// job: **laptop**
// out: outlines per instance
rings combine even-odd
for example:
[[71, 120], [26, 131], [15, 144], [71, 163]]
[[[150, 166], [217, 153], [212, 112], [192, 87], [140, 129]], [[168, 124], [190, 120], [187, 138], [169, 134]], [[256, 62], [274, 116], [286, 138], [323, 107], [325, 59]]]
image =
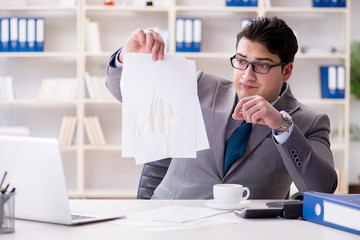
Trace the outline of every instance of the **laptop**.
[[19, 219], [33, 220], [37, 221], [68, 225], [76, 225], [80, 224], [119, 218], [125, 216], [100, 216], [89, 214], [83, 215], [75, 214], [71, 214], [64, 174], [63, 165], [58, 139], [48, 138], [22, 137], [0, 136], [0, 176], [7, 170], [7, 174], [5, 182], [10, 184], [9, 191], [15, 186], [15, 217]]

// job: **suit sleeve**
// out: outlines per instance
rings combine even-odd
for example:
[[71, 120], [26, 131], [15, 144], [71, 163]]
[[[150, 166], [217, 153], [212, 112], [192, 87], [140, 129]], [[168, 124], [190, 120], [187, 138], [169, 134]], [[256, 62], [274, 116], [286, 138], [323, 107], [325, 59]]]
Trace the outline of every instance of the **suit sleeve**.
[[116, 68], [114, 63], [117, 53], [122, 49], [120, 49], [114, 53], [111, 57], [107, 68], [107, 73], [105, 81], [105, 84], [106, 86], [115, 98], [122, 102], [122, 96], [120, 86], [121, 76], [122, 72], [122, 68]]
[[[316, 191], [320, 192], [333, 193], [337, 186], [337, 175], [334, 169], [334, 165], [332, 153], [330, 149], [329, 135], [330, 131], [330, 122], [328, 116], [323, 114], [320, 114], [314, 118], [313, 123], [310, 128], [305, 133], [301, 131], [294, 121], [295, 125], [292, 133], [288, 139], [284, 144], [276, 144], [283, 160], [284, 164], [292, 178], [299, 191]], [[311, 119], [307, 118], [301, 121], [308, 121]]]

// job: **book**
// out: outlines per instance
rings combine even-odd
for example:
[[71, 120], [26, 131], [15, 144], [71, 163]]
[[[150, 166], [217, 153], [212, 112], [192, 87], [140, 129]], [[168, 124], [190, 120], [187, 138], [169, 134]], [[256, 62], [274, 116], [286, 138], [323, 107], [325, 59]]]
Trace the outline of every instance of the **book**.
[[18, 23], [19, 33], [18, 50], [18, 51], [22, 52], [26, 52], [27, 50], [27, 19], [25, 18], [19, 18]]
[[96, 146], [102, 146], [106, 145], [106, 141], [104, 136], [100, 121], [98, 117], [99, 116], [86, 116], [84, 119], [84, 127], [90, 144]]
[[193, 52], [193, 20], [190, 18], [186, 18], [184, 21], [184, 41], [185, 51], [188, 52]]
[[360, 194], [353, 194], [337, 195], [324, 193], [310, 192], [305, 192], [303, 202], [303, 216], [304, 220], [343, 230], [360, 235]]
[[94, 22], [89, 20], [90, 19], [86, 19], [86, 28], [85, 37], [86, 41], [85, 43], [86, 51], [92, 53], [100, 53], [101, 51], [101, 46], [100, 33], [99, 26], [98, 22]]
[[44, 18], [36, 18], [35, 21], [35, 31], [36, 29], [35, 38], [35, 51], [41, 52], [44, 51], [45, 33], [45, 23]]
[[194, 18], [193, 21], [193, 49], [191, 49], [195, 52], [199, 52], [201, 51], [202, 35], [202, 19], [198, 18]]
[[9, 47], [10, 46], [9, 50], [12, 52], [17, 52], [18, 50], [18, 42], [19, 38], [18, 33], [19, 33], [18, 24], [18, 18], [10, 18], [10, 26], [9, 30], [10, 36], [9, 35], [10, 43]]
[[77, 79], [75, 78], [50, 78], [48, 79], [43, 79], [41, 82], [37, 97], [40, 100], [67, 101], [70, 101], [75, 99], [77, 91]]
[[13, 78], [10, 76], [4, 75], [0, 75], [0, 99], [2, 100], [9, 101], [13, 101], [15, 98], [14, 93], [13, 82]]
[[177, 18], [176, 21], [176, 52], [183, 52], [185, 51], [184, 42], [184, 19], [182, 18]]
[[92, 76], [88, 73], [90, 72], [85, 72], [84, 76], [85, 80], [85, 85], [87, 90], [88, 96], [91, 99], [113, 99], [114, 97], [106, 87], [105, 84], [105, 76]]
[[235, 6], [240, 7], [238, 6], [247, 7], [256, 7], [258, 4], [258, 0], [226, 0], [225, 3], [226, 6]]
[[10, 22], [9, 24], [10, 19], [8, 18], [0, 18], [1, 22], [0, 27], [0, 52], [8, 52], [10, 49], [9, 45], [10, 27]]
[[28, 19], [27, 20], [27, 39], [26, 43], [27, 43], [26, 47], [27, 51], [35, 51], [35, 37], [36, 33], [35, 18], [30, 18]]
[[312, 3], [313, 7], [346, 7], [346, 0], [313, 0]]
[[72, 115], [66, 115], [62, 117], [59, 129], [58, 138], [60, 146], [70, 146], [72, 145], [75, 134], [76, 129], [76, 125], [77, 121], [76, 116]]

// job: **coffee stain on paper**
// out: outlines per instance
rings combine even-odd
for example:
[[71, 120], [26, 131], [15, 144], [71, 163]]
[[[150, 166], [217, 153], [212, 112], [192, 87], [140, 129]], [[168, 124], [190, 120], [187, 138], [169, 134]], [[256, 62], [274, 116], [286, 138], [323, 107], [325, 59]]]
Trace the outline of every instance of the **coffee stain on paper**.
[[166, 150], [164, 158], [172, 156], [172, 151], [171, 136], [173, 132], [173, 120], [175, 117], [175, 112], [173, 106], [162, 96], [161, 91], [159, 87], [153, 89], [153, 94], [152, 98], [151, 103], [146, 105], [140, 110], [136, 119], [136, 123], [134, 126], [134, 132], [135, 140], [139, 140], [152, 133], [156, 133], [161, 134], [165, 138]]

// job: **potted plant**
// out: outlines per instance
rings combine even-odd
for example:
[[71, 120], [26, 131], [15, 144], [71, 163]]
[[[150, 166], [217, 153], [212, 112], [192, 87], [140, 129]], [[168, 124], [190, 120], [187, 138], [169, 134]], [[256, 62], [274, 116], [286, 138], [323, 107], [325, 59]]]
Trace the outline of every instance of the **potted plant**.
[[[360, 163], [358, 157], [359, 156], [360, 142], [360, 129], [359, 124], [354, 124], [350, 124], [350, 160], [349, 164], [352, 166], [349, 169], [349, 178], [350, 182], [356, 183], [360, 184], [360, 171], [359, 173]], [[353, 42], [351, 46], [351, 55], [350, 78], [350, 87], [352, 93], [356, 99], [360, 100], [360, 42]]]
[[350, 77], [350, 81], [351, 91], [357, 99], [360, 99], [360, 42], [353, 42], [351, 46], [351, 58]]

